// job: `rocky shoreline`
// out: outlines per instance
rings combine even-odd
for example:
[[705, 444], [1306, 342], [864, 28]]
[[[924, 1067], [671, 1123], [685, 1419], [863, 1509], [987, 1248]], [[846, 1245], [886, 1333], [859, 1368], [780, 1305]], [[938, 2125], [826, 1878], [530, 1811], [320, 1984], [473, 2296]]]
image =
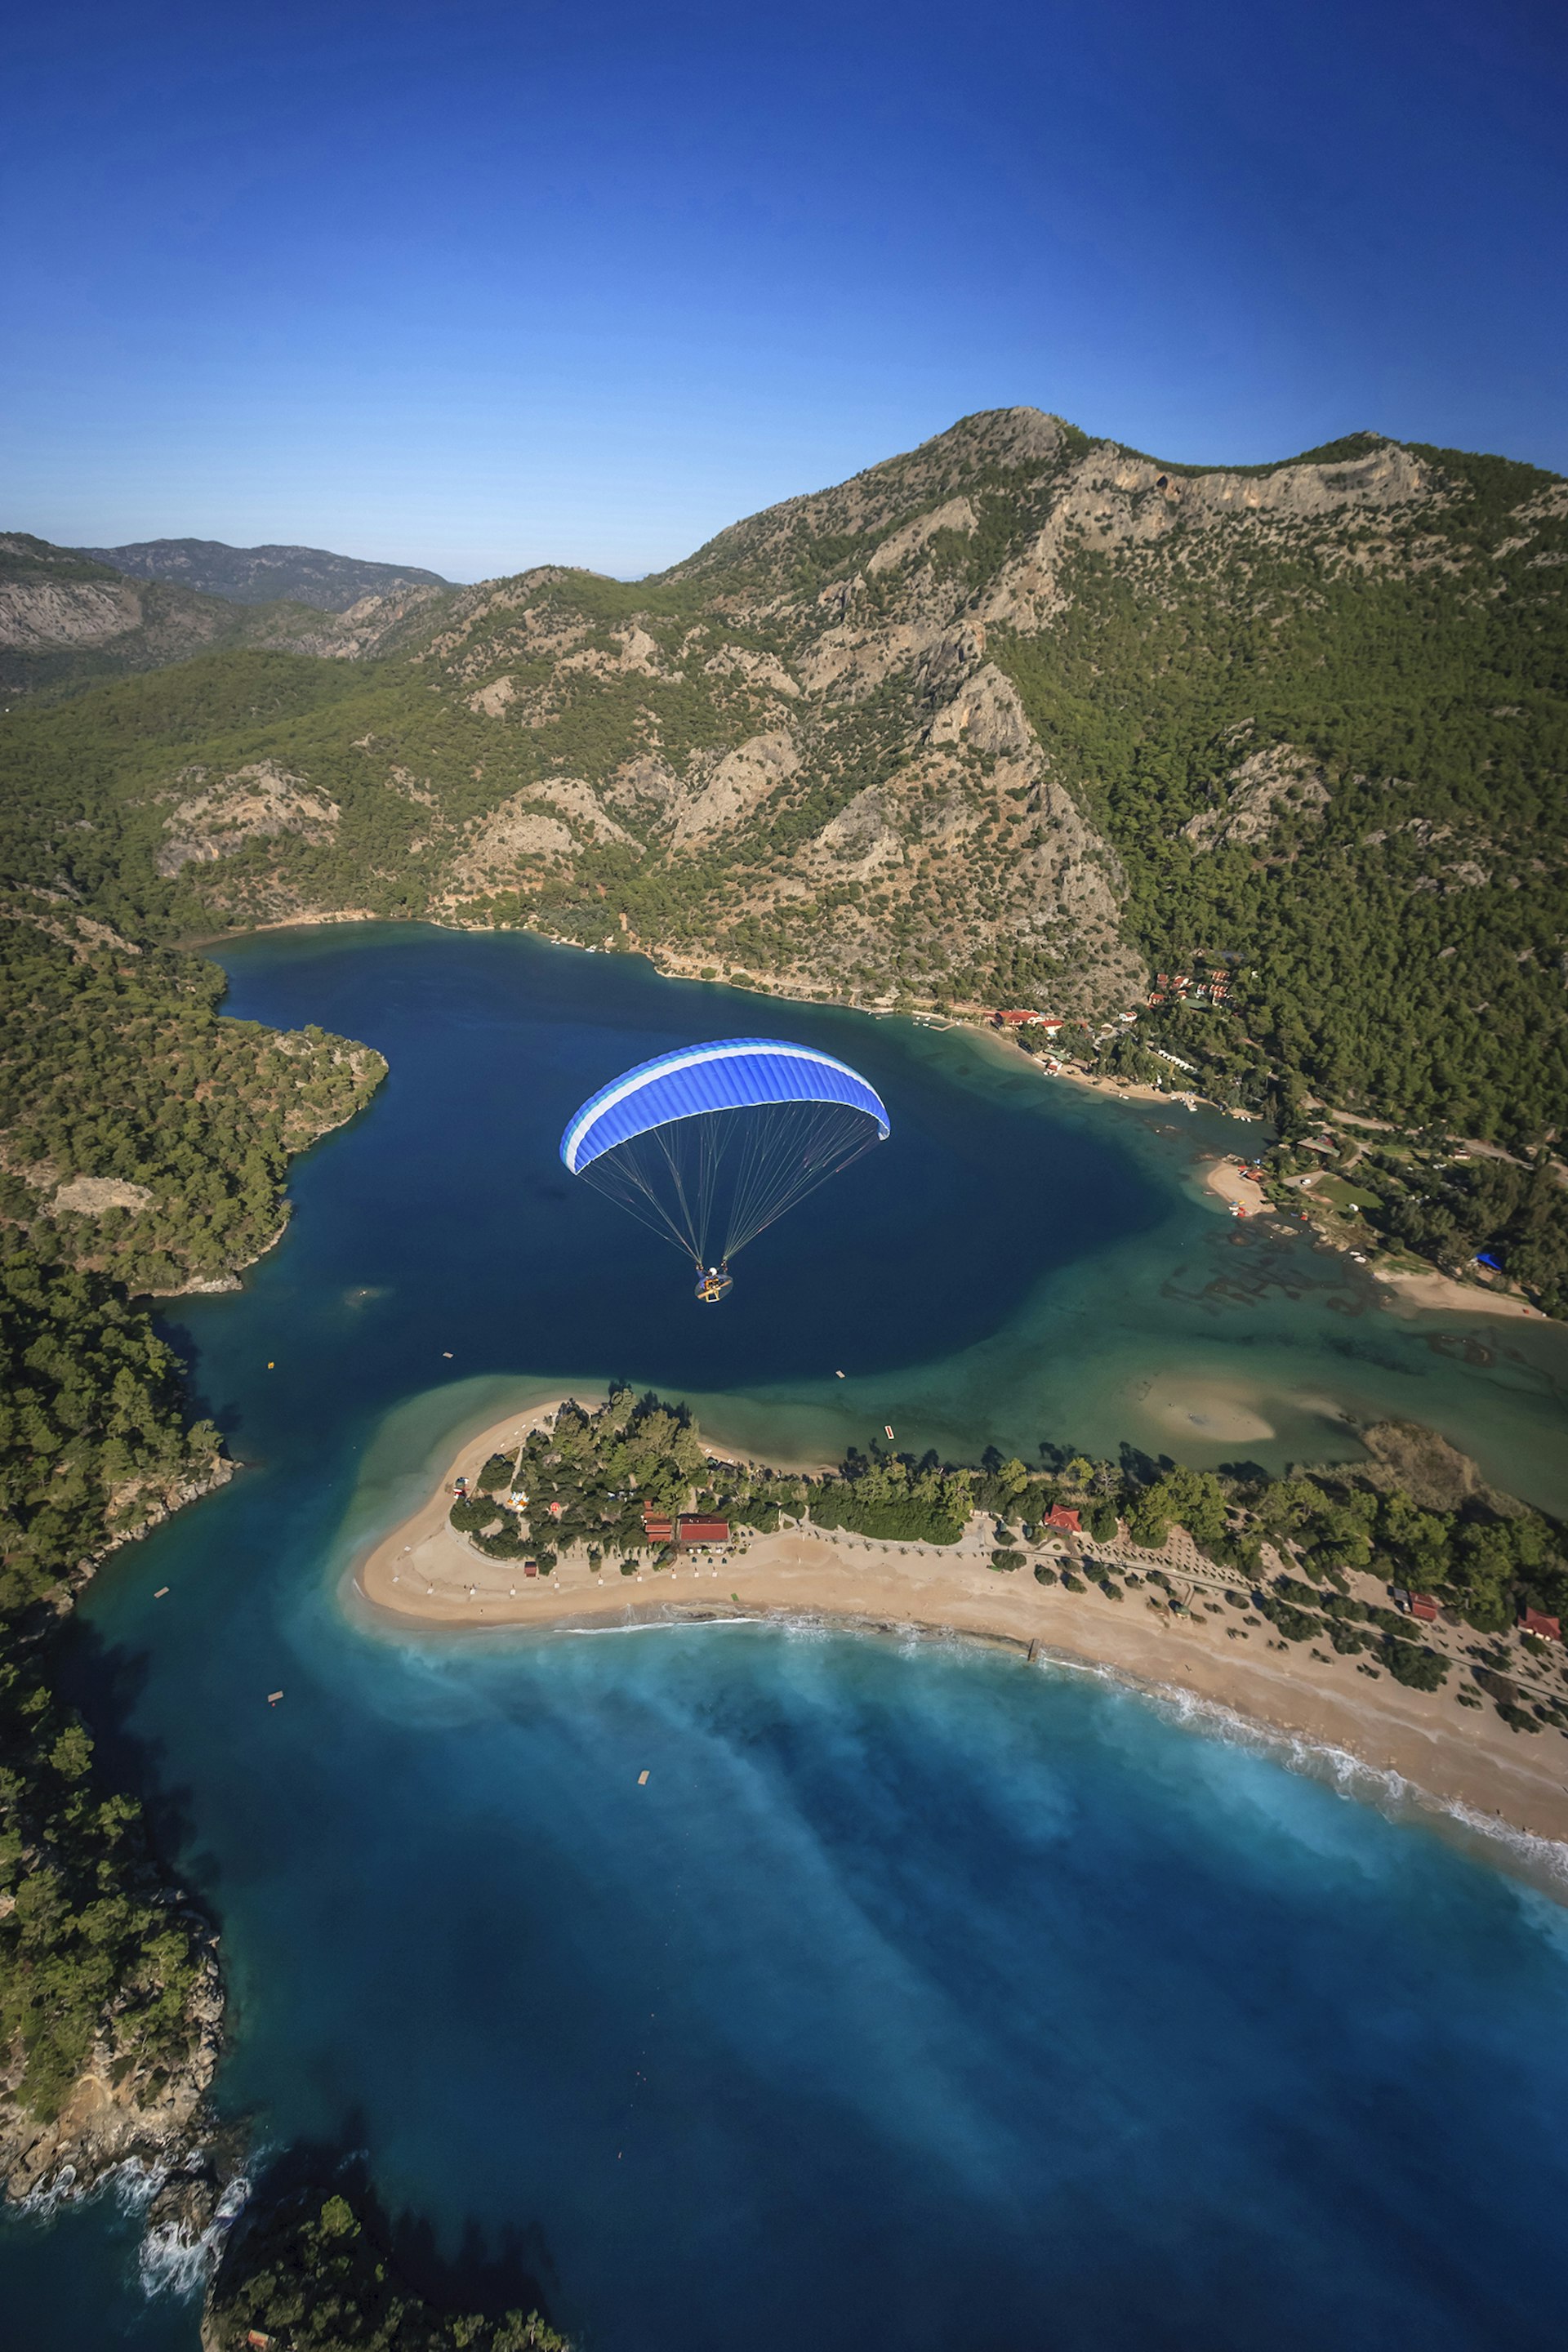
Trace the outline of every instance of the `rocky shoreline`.
[[172, 2070], [138, 2068], [120, 2075], [110, 2041], [102, 2035], [57, 2117], [42, 2121], [21, 2105], [16, 2095], [21, 2070], [17, 2053], [0, 2076], [0, 2177], [9, 2201], [32, 2205], [89, 2195], [111, 2172], [134, 2160], [151, 2170], [171, 2173], [189, 2168], [212, 2137], [213, 2125], [204, 2104], [220, 2055], [225, 2000], [214, 1936], [189, 1920], [205, 1943], [196, 1990], [185, 2011], [193, 2037], [187, 2061]]

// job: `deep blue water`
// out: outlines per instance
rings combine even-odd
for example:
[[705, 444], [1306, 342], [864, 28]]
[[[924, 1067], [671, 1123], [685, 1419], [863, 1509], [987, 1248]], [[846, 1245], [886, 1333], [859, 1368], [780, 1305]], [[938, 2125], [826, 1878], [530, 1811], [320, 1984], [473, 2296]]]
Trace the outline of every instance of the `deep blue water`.
[[[390, 929], [389, 946], [371, 955], [351, 928], [236, 950], [232, 1008], [385, 1042], [393, 1070], [374, 1111], [375, 1147], [354, 1152], [350, 1182], [329, 1153], [301, 1171], [309, 1234], [268, 1292], [279, 1313], [279, 1346], [299, 1349], [302, 1312], [325, 1345], [343, 1292], [365, 1286], [393, 1394], [434, 1377], [432, 1316], [460, 1371], [511, 1370], [541, 1358], [595, 1375], [632, 1367], [679, 1387], [708, 1391], [929, 1362], [984, 1339], [1041, 1276], [1157, 1222], [1165, 1205], [1132, 1160], [1108, 1139], [1023, 1118], [1002, 1091], [955, 1087], [945, 1038], [809, 1007], [766, 1007], [728, 990], [671, 986], [637, 960], [584, 956], [513, 940]], [[736, 1289], [720, 1315], [693, 1313], [689, 1263], [560, 1165], [559, 1138], [584, 1097], [629, 1064], [690, 1041], [694, 1020], [722, 1034], [768, 1031], [783, 1017], [785, 1034], [833, 1044], [898, 1096], [893, 1136], [756, 1242], [737, 1263]]]
[[[386, 1098], [300, 1166], [297, 1225], [242, 1295], [183, 1309], [199, 1381], [248, 1466], [229, 1487], [113, 1561], [89, 1593], [73, 1641], [74, 1684], [114, 1763], [149, 1791], [165, 1845], [221, 1926], [233, 2032], [220, 2096], [268, 2142], [363, 2148], [386, 2200], [500, 2294], [527, 2274], [593, 2352], [1180, 2347], [1543, 2347], [1562, 2341], [1555, 2219], [1568, 2189], [1568, 1912], [1418, 1813], [1396, 1816], [1098, 1680], [973, 1650], [750, 1627], [474, 1639], [388, 1634], [342, 1595], [354, 1546], [401, 1511], [459, 1427], [496, 1416], [528, 1381], [626, 1370], [714, 1398], [712, 1412], [852, 1433], [876, 1395], [984, 1395], [972, 1371], [1028, 1299], [1105, 1265], [1136, 1302], [1235, 1238], [1181, 1192], [1171, 1146], [964, 1060], [964, 1042], [783, 1007], [775, 1024], [848, 1051], [889, 1100], [897, 1139], [742, 1264], [733, 1307], [705, 1316], [678, 1257], [552, 1170], [560, 1125], [591, 1083], [667, 1041], [766, 1026], [725, 997], [523, 942], [342, 933], [262, 941], [236, 954], [236, 1008], [372, 1036], [395, 1060]], [[102, 2204], [55, 2226], [0, 2231], [0, 2308], [18, 2352], [119, 2344], [195, 2352], [194, 2306], [142, 2296], [132, 2227]], [[1263, 1321], [1327, 1383], [1341, 1275], [1306, 1257], [1291, 1276], [1192, 1315], [1247, 1356]], [[1552, 1391], [1536, 1359], [1465, 1362], [1394, 1328], [1387, 1374], [1516, 1407], [1526, 1453]]]

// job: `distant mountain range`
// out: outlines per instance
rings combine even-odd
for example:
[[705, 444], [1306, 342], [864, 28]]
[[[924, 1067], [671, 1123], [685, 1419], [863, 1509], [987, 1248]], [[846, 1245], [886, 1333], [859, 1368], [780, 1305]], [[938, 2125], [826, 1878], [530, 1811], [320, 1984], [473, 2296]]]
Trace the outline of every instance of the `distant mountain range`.
[[[126, 559], [161, 548], [211, 550], [242, 572], [254, 558], [300, 556], [317, 565], [339, 567], [336, 578], [317, 577], [310, 585], [316, 602], [282, 598], [280, 583], [309, 576], [309, 567], [279, 565], [272, 576], [274, 598], [261, 602], [244, 586], [216, 593], [196, 582], [224, 569], [195, 562], [184, 578], [134, 572], [96, 551], [62, 548], [25, 533], [0, 533], [0, 694], [54, 698], [105, 678], [171, 666], [205, 652], [250, 647], [338, 659], [374, 655], [395, 639], [400, 624], [426, 600], [452, 592], [432, 573], [351, 561], [306, 550], [228, 550], [215, 543], [166, 541], [110, 552]], [[266, 575], [255, 569], [252, 586]]]
[[289, 602], [339, 614], [368, 596], [384, 596], [409, 587], [442, 588], [450, 584], [437, 573], [421, 568], [356, 560], [312, 547], [271, 544], [242, 549], [218, 541], [190, 538], [157, 540], [113, 547], [76, 549], [69, 551], [134, 578], [168, 582], [244, 604]]
[[[1224, 469], [1164, 463], [1025, 408], [984, 413], [850, 480], [738, 522], [671, 572], [632, 584], [553, 565], [471, 587], [407, 584], [334, 615], [291, 603], [242, 605], [14, 537], [0, 543], [0, 679], [71, 700], [5, 719], [10, 874], [78, 890], [146, 939], [341, 909], [524, 925], [597, 948], [643, 947], [668, 969], [883, 1006], [1032, 1008], [1099, 1025], [1140, 1010], [1135, 1034], [1224, 1098], [1277, 1108], [1282, 1087], [1360, 1112], [1519, 1141], [1552, 1130], [1568, 1103], [1568, 482], [1526, 465], [1363, 435], [1276, 464]], [[178, 664], [77, 693], [90, 670]]]

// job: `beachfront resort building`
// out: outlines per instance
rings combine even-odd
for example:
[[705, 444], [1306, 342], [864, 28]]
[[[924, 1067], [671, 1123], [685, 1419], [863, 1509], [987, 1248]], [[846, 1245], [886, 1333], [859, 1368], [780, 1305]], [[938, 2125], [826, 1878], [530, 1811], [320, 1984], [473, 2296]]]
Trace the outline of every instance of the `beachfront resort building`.
[[677, 1539], [682, 1547], [728, 1546], [731, 1539], [730, 1524], [726, 1518], [701, 1514], [681, 1514], [679, 1522]]

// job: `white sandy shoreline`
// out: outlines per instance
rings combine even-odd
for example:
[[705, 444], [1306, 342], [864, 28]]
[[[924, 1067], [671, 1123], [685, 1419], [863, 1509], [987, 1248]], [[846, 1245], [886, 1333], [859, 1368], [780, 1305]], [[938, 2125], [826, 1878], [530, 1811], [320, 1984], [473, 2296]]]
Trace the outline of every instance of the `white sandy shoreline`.
[[958, 1547], [900, 1545], [806, 1528], [748, 1538], [724, 1556], [623, 1578], [613, 1561], [593, 1572], [581, 1550], [565, 1555], [550, 1579], [524, 1578], [521, 1562], [486, 1559], [448, 1525], [452, 1485], [552, 1415], [557, 1399], [510, 1414], [465, 1441], [421, 1505], [367, 1550], [348, 1574], [352, 1590], [388, 1630], [576, 1632], [722, 1620], [834, 1622], [868, 1632], [987, 1641], [1022, 1654], [1110, 1674], [1157, 1697], [1232, 1717], [1274, 1745], [1348, 1758], [1392, 1788], [1419, 1790], [1470, 1823], [1563, 1845], [1568, 1867], [1568, 1774], [1558, 1734], [1514, 1735], [1491, 1710], [1460, 1711], [1451, 1693], [1410, 1692], [1385, 1675], [1370, 1684], [1349, 1657], [1313, 1663], [1304, 1648], [1268, 1650], [1268, 1627], [1241, 1634], [1236, 1612], [1209, 1612], [1201, 1589], [1187, 1619], [1149, 1610], [1142, 1590], [1130, 1588], [1121, 1601], [990, 1568], [988, 1526], [978, 1519]]

